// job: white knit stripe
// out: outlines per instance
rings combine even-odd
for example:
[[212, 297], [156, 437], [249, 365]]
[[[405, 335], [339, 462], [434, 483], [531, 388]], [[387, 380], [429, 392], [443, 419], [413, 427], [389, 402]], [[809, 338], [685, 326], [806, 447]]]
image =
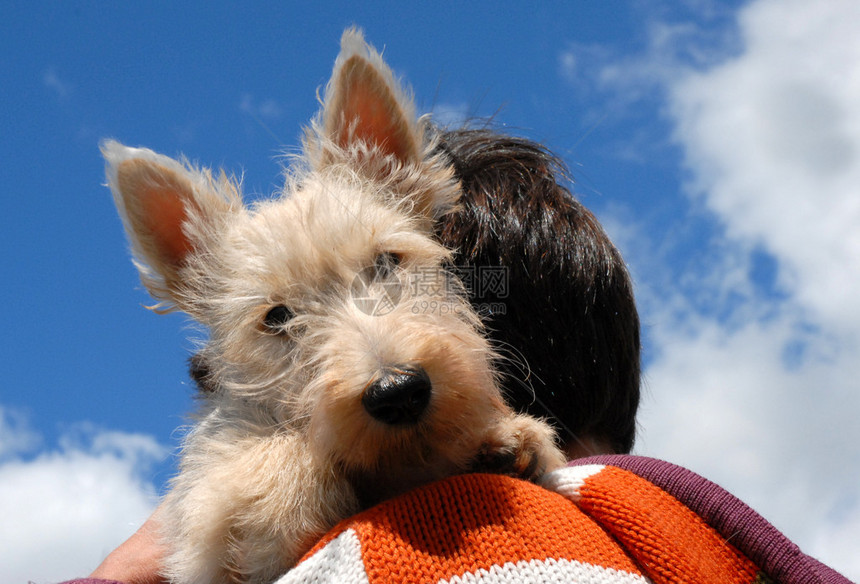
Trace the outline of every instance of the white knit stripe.
[[548, 559], [544, 560], [520, 561], [515, 564], [507, 563], [501, 566], [494, 565], [488, 570], [482, 569], [445, 580], [441, 580], [438, 584], [534, 584], [557, 583], [592, 584], [651, 584], [650, 580], [639, 574], [635, 574], [576, 561]]
[[595, 475], [604, 469], [606, 465], [592, 464], [591, 465], [571, 466], [562, 468], [547, 474], [540, 482], [543, 487], [558, 493], [567, 498], [575, 503], [579, 501], [581, 490], [588, 478]]
[[369, 580], [364, 568], [361, 553], [361, 545], [356, 533], [352, 529], [347, 529], [326, 545], [275, 582], [275, 584], [321, 583], [354, 584], [368, 584]]

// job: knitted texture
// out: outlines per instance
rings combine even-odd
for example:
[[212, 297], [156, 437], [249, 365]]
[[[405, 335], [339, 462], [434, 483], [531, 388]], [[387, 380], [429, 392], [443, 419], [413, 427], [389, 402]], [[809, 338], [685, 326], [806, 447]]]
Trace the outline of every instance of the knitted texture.
[[661, 460], [645, 457], [622, 455], [603, 455], [580, 460], [573, 463], [578, 466], [593, 465], [609, 465], [625, 469], [650, 482], [670, 494], [698, 515], [724, 538], [729, 540], [740, 550], [774, 580], [782, 584], [851, 584], [849, 580], [831, 568], [805, 553], [771, 524], [737, 498], [714, 483], [685, 468]]
[[[598, 523], [620, 543], [654, 582], [671, 582], [743, 584], [757, 581], [760, 570], [691, 510], [663, 490], [631, 473], [614, 467], [605, 467], [589, 475], [576, 492], [567, 493], [588, 516]], [[579, 476], [581, 467], [570, 467], [548, 478], [561, 484], [567, 475]]]
[[381, 583], [406, 582], [574, 582], [590, 584], [646, 583], [749, 584], [771, 582], [755, 564], [684, 504], [659, 487], [629, 471], [601, 465], [572, 466], [551, 474], [543, 487], [507, 477], [479, 474], [458, 476], [415, 490], [341, 523], [311, 550], [297, 567], [279, 580], [279, 584], [306, 582]]
[[[755, 512], [715, 484], [681, 467], [649, 458], [617, 455], [580, 460], [547, 476], [542, 487], [502, 476], [477, 474], [453, 477], [424, 487], [384, 503], [339, 524], [292, 570], [278, 580], [278, 584], [311, 583], [353, 584], [438, 582], [498, 584], [509, 583], [567, 582], [581, 584], [708, 583], [851, 584], [849, 580], [804, 553]], [[84, 579], [73, 584], [110, 584], [105, 581]]]

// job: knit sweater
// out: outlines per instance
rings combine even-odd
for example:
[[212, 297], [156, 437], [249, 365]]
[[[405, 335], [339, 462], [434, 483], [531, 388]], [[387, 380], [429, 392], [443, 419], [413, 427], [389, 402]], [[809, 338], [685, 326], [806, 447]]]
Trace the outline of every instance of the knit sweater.
[[317, 582], [368, 584], [396, 582], [504, 583], [571, 582], [582, 584], [684, 583], [743, 584], [844, 584], [850, 581], [805, 554], [756, 513], [721, 488], [687, 470], [661, 461], [631, 456], [613, 456], [579, 460], [547, 477], [542, 487], [507, 477], [477, 474], [457, 476], [418, 489], [340, 523], [304, 557], [297, 567], [278, 580], [278, 584]]
[[[583, 459], [547, 476], [542, 486], [498, 475], [473, 474], [452, 477], [409, 492], [344, 521], [331, 530], [293, 569], [278, 580], [276, 584], [318, 583], [361, 584], [392, 583], [509, 583], [567, 582], [581, 584], [687, 583], [704, 584], [851, 584], [847, 579], [804, 553], [758, 514], [715, 484], [683, 468], [653, 459], [618, 455]], [[75, 584], [102, 584], [94, 580], [81, 580]]]

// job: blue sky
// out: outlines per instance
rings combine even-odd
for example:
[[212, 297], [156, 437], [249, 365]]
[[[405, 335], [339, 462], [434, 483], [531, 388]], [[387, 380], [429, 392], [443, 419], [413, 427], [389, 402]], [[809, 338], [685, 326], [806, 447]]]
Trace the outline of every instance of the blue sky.
[[0, 542], [0, 580], [48, 582], [85, 573], [143, 520], [169, 476], [182, 418], [193, 406], [184, 366], [194, 333], [182, 315], [159, 316], [149, 311], [105, 182], [97, 143], [106, 136], [244, 175], [246, 196], [266, 196], [279, 189], [281, 154], [296, 151], [301, 130], [317, 109], [316, 92], [328, 79], [342, 29], [356, 23], [415, 93], [419, 108], [445, 120], [493, 116], [498, 127], [544, 142], [570, 165], [580, 199], [598, 215], [623, 252], [634, 274], [644, 327], [646, 385], [636, 452], [684, 464], [727, 487], [759, 510], [800, 545], [856, 579], [860, 578], [860, 423], [860, 78], [860, 10], [854, 1], [633, 1], [440, 3], [425, 7], [319, 2], [311, 10], [302, 3], [26, 3], [4, 8], [0, 26], [0, 90], [4, 112], [0, 140], [2, 184], [2, 384], [0, 388]]

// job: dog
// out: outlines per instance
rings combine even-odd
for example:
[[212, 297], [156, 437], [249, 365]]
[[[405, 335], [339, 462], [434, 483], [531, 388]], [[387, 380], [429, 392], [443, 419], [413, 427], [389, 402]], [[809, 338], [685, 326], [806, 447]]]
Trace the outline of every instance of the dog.
[[497, 357], [450, 266], [452, 252], [434, 236], [435, 223], [456, 208], [461, 189], [448, 158], [439, 151], [426, 117], [417, 117], [411, 97], [358, 29], [346, 30], [320, 112], [305, 132], [302, 155], [292, 163], [282, 194], [246, 207], [237, 180], [149, 150], [102, 142], [108, 181], [124, 225], [143, 284], [158, 302], [155, 311], [182, 310], [209, 331], [200, 351], [207, 387], [193, 425], [184, 440], [177, 473], [157, 516], [169, 551], [164, 575], [174, 583], [269, 582], [291, 567], [323, 533], [344, 517], [422, 484], [463, 472], [491, 470], [534, 480], [565, 463], [551, 427], [543, 420], [514, 412], [504, 401], [495, 366]]

